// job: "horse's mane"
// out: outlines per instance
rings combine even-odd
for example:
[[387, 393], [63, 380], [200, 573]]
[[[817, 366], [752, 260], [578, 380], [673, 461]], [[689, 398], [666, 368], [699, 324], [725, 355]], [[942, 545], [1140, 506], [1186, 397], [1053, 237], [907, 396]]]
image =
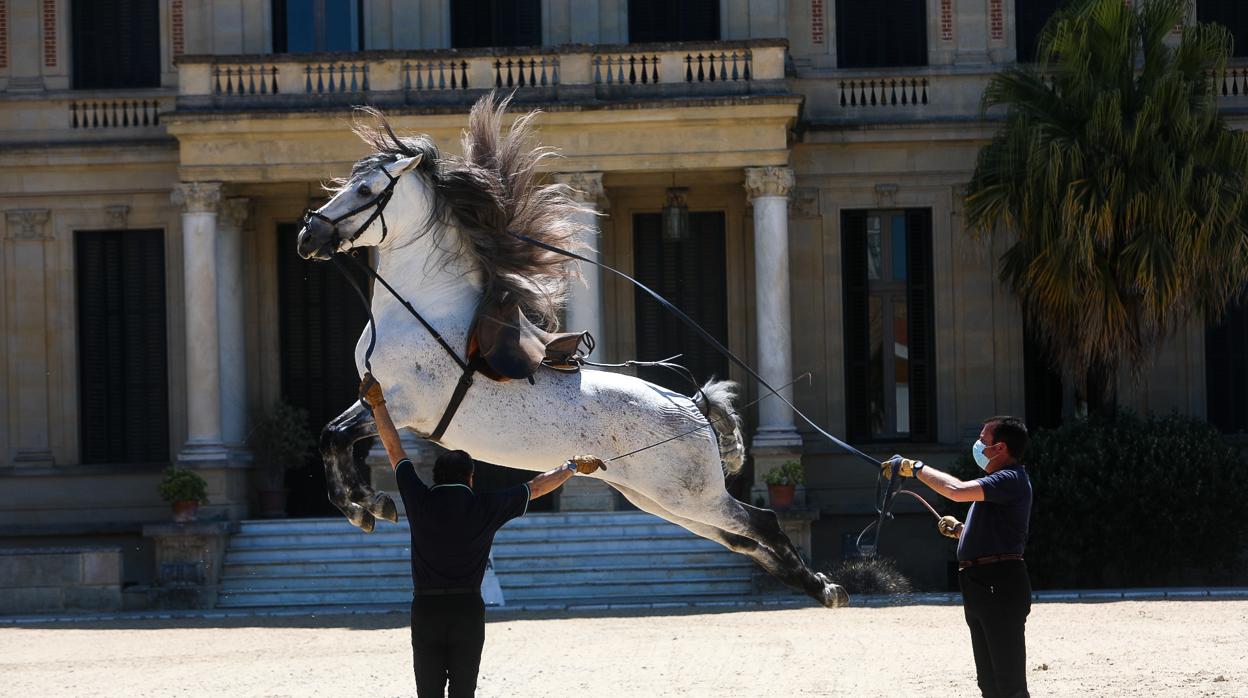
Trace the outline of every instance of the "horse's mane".
[[593, 212], [573, 199], [571, 187], [561, 184], [540, 184], [539, 164], [557, 154], [550, 148], [532, 145], [532, 122], [539, 112], [531, 112], [516, 119], [506, 134], [501, 133], [502, 120], [510, 99], [496, 99], [492, 93], [478, 100], [470, 111], [468, 127], [462, 138], [463, 156], [442, 156], [427, 136], [398, 137], [381, 111], [366, 106], [358, 109], [376, 123], [371, 126], [358, 119], [353, 130], [377, 152], [358, 161], [352, 169], [352, 178], [404, 157], [423, 156], [417, 170], [433, 191], [433, 210], [421, 230], [437, 229], [436, 223], [454, 224], [462, 232], [466, 250], [482, 271], [486, 297], [506, 296], [518, 302], [527, 316], [550, 330], [558, 326], [557, 314], [565, 299], [569, 277], [574, 275], [567, 265], [567, 258], [516, 238], [515, 234], [567, 249], [583, 246], [579, 239], [584, 229], [582, 213]]

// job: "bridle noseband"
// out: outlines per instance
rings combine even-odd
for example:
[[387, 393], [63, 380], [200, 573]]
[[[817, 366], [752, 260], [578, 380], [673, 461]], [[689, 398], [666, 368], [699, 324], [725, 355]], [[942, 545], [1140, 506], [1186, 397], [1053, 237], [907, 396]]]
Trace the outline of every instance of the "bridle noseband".
[[371, 200], [337, 217], [332, 219], [313, 209], [306, 209], [302, 219], [305, 229], [313, 218], [319, 219], [331, 225], [334, 235], [327, 244], [332, 243], [333, 248], [330, 254], [338, 252], [337, 247], [345, 239], [339, 233], [337, 226], [340, 222], [356, 215], [370, 208], [376, 208], [373, 212], [345, 241], [353, 243], [370, 227], [374, 220], [380, 218], [383, 232], [381, 242], [384, 242], [388, 234], [388, 229], [384, 216], [384, 210], [392, 198], [395, 186], [401, 177], [392, 176], [383, 166], [380, 171], [387, 177], [389, 181], [385, 188]]

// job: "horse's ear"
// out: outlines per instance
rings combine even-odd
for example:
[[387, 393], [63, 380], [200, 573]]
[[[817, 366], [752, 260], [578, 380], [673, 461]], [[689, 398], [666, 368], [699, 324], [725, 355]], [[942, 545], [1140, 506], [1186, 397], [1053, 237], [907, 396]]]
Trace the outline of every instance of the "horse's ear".
[[423, 158], [422, 154], [397, 160], [384, 168], [391, 177], [397, 178], [419, 165]]

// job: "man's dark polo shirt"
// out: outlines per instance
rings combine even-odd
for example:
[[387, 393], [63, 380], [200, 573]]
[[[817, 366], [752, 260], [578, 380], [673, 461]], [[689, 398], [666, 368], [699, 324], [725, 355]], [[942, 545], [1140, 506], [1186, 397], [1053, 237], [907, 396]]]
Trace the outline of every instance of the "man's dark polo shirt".
[[957, 548], [957, 560], [965, 561], [993, 555], [1013, 554], [1022, 555], [1028, 535], [1032, 498], [1031, 483], [1023, 464], [1013, 464], [975, 481], [983, 488], [984, 500], [972, 503]]
[[527, 483], [496, 492], [477, 493], [463, 484], [442, 484], [429, 488], [418, 477], [410, 460], [404, 459], [396, 467], [397, 484], [405, 506], [411, 533], [411, 562], [415, 589], [480, 588], [495, 534], [508, 520], [524, 515], [531, 495]]

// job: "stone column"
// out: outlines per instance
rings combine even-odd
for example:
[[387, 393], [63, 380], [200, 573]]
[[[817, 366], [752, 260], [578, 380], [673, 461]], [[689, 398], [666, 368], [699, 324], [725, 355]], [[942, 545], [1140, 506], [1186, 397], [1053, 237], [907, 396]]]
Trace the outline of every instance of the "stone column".
[[217, 286], [217, 209], [221, 199], [222, 184], [213, 182], [189, 182], [176, 185], [171, 197], [174, 203], [182, 206], [182, 221], [186, 342], [186, 380], [188, 430], [187, 441], [178, 457], [179, 461], [224, 461], [227, 457], [222, 441], [220, 366]]
[[240, 447], [245, 439], [247, 422], [247, 404], [244, 341], [244, 325], [242, 236], [251, 213], [251, 199], [238, 197], [226, 199], [223, 203], [216, 242], [218, 336], [219, 345], [221, 432], [223, 442], [229, 447]]
[[[745, 169], [745, 187], [753, 208], [754, 224], [757, 354], [760, 375], [775, 388], [792, 381], [791, 315], [788, 240], [788, 196], [795, 183], [794, 173], [789, 167], [758, 167]], [[800, 458], [802, 440], [794, 425], [792, 410], [774, 395], [759, 402], [759, 424], [751, 445], [755, 468], [755, 498], [763, 492], [762, 477], [770, 470], [787, 460]], [[792, 387], [780, 390], [786, 400], [792, 401]], [[760, 395], [766, 390], [760, 386]]]
[[48, 209], [16, 209], [5, 211], [6, 237], [9, 242], [6, 275], [11, 275], [11, 296], [5, 340], [8, 345], [10, 366], [18, 369], [11, 371], [8, 397], [10, 421], [9, 443], [12, 462], [21, 465], [53, 465], [53, 457], [50, 446], [47, 278], [47, 243], [51, 236], [49, 223], [50, 213]]
[[[566, 329], [575, 331], [588, 330], [599, 345], [604, 346], [604, 333], [601, 269], [593, 265], [581, 263], [580, 270], [584, 282], [573, 282], [570, 289], [570, 295], [566, 308]], [[577, 201], [601, 212], [607, 207], [601, 172], [581, 172], [555, 175], [555, 180], [572, 188]], [[580, 241], [589, 247], [578, 252], [583, 256], [596, 261], [600, 259], [601, 234], [597, 215], [593, 213], [584, 213], [579, 221], [587, 230], [586, 238]], [[602, 359], [601, 348], [596, 354], [596, 358]]]

